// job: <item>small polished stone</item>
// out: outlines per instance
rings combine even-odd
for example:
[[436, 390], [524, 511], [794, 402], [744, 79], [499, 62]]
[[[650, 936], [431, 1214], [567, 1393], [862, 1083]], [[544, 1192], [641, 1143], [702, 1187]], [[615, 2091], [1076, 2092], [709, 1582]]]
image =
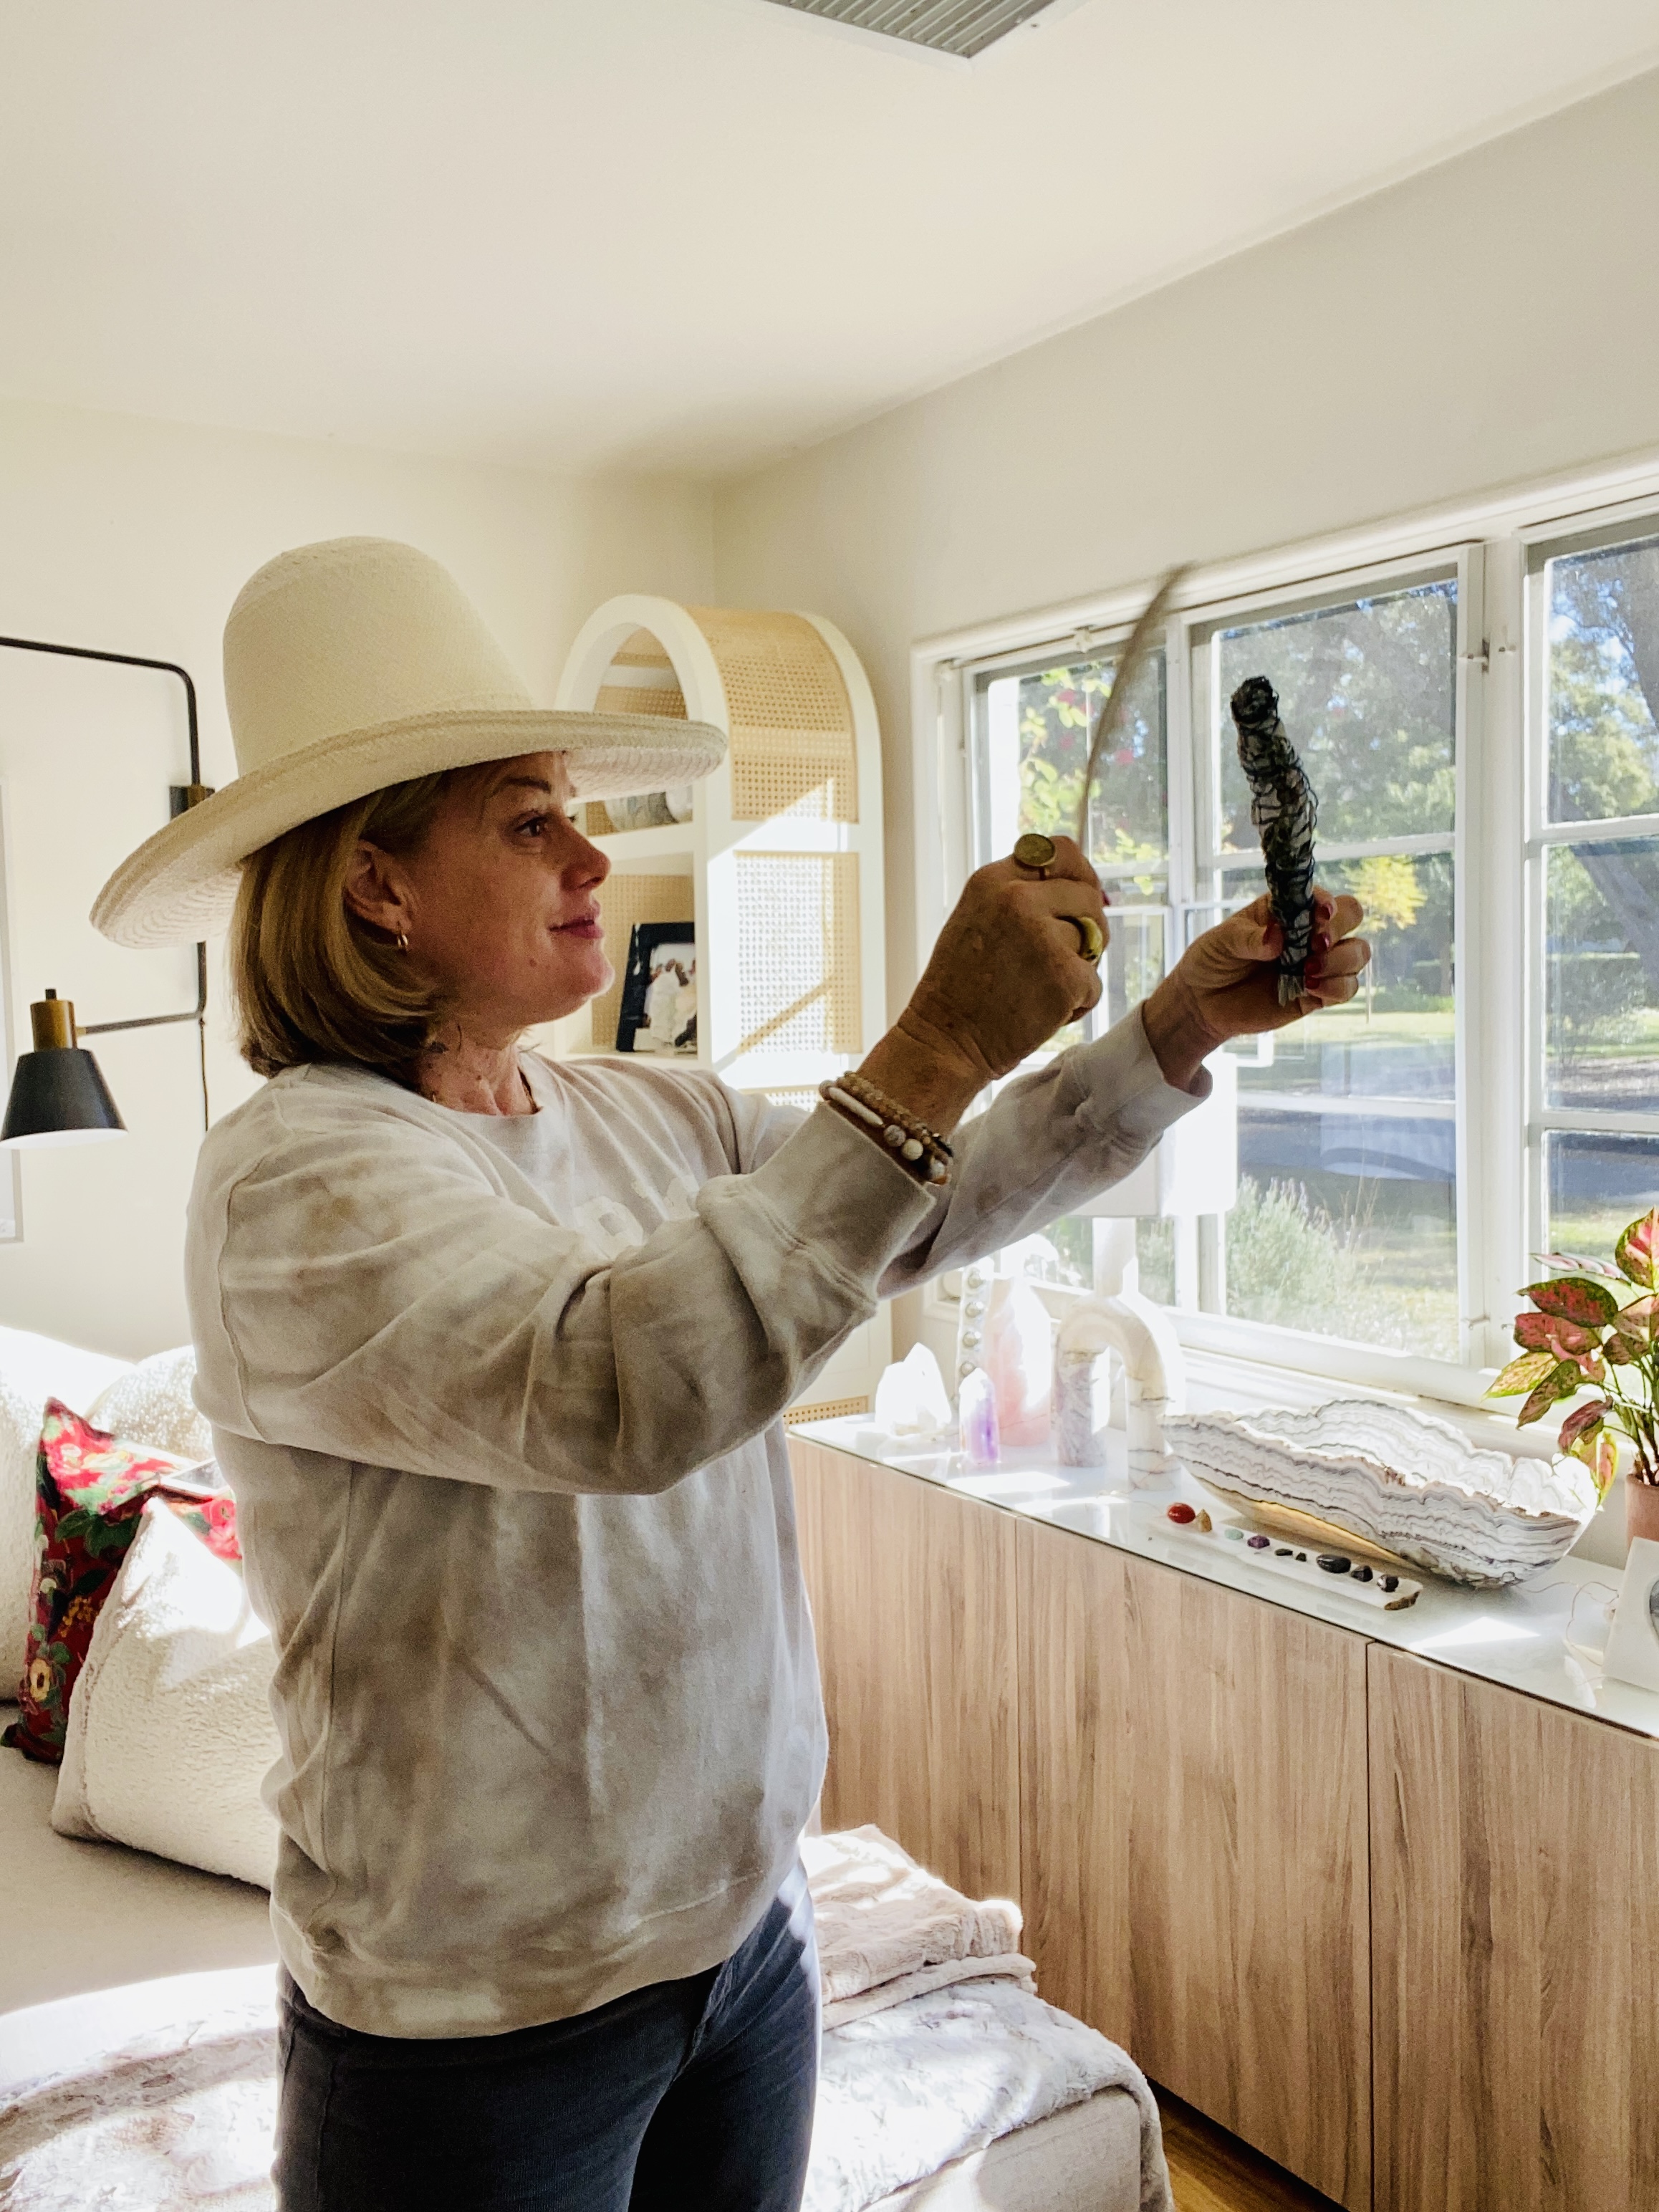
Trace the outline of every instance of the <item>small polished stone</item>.
[[1345, 1575], [1350, 1572], [1352, 1562], [1346, 1556], [1339, 1554], [1321, 1554], [1316, 1556], [1316, 1564], [1322, 1570], [1334, 1575]]
[[1352, 1578], [1360, 1582], [1369, 1582], [1374, 1578], [1374, 1571], [1369, 1565], [1360, 1564], [1352, 1570]]
[[1274, 1557], [1284, 1558], [1291, 1557], [1291, 1547], [1277, 1547], [1275, 1550]]
[[1198, 1533], [1208, 1534], [1212, 1531], [1213, 1524], [1211, 1517], [1206, 1510], [1199, 1509], [1194, 1526]]
[[1167, 1508], [1167, 1518], [1172, 1522], [1181, 1525], [1191, 1523], [1196, 1520], [1195, 1508], [1183, 1502], [1178, 1502]]
[[1307, 1553], [1303, 1551], [1299, 1551], [1295, 1553], [1296, 1560], [1301, 1563], [1307, 1563]]
[[1386, 1593], [1392, 1593], [1400, 1587], [1400, 1577], [1391, 1574], [1384, 1574], [1378, 1578], [1378, 1587]]
[[1237, 1526], [1228, 1525], [1224, 1528], [1224, 1534], [1227, 1539], [1234, 1540], [1243, 1540], [1243, 1531]]
[[1247, 1540], [1249, 1547], [1253, 1549], [1264, 1550], [1268, 1547], [1270, 1540], [1267, 1536], [1258, 1534], [1249, 1535]]

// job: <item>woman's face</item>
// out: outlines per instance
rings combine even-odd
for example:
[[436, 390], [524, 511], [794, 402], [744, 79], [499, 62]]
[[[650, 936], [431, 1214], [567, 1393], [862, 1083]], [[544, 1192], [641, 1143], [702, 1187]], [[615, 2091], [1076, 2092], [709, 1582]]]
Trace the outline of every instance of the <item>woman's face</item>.
[[420, 848], [398, 858], [362, 846], [347, 893], [358, 913], [408, 939], [409, 957], [435, 981], [463, 1029], [478, 1036], [508, 1035], [571, 1012], [607, 988], [612, 980], [595, 893], [610, 872], [610, 862], [576, 828], [566, 811], [571, 792], [562, 754], [526, 754], [459, 775], [447, 793]]

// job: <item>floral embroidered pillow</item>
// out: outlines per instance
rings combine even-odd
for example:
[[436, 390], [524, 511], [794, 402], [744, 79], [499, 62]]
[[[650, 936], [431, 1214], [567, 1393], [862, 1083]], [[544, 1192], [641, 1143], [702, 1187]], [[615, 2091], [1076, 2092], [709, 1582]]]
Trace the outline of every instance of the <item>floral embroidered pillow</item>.
[[62, 1759], [70, 1699], [101, 1607], [119, 1574], [148, 1497], [159, 1491], [221, 1557], [238, 1559], [233, 1505], [228, 1496], [197, 1496], [174, 1458], [125, 1446], [55, 1400], [47, 1401], [37, 1464], [35, 1565], [19, 1717], [0, 1741], [41, 1763], [58, 1764]]

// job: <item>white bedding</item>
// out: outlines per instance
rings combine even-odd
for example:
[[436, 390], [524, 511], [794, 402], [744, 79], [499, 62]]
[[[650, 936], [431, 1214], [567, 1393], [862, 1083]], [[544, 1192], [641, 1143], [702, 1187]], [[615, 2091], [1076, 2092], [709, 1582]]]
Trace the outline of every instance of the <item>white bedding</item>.
[[[266, 2176], [276, 2098], [274, 1982], [269, 1968], [196, 1976], [11, 2015], [0, 2023], [0, 2203], [12, 2212], [270, 2212], [275, 2199]], [[1009, 1984], [981, 1983], [918, 1998], [827, 2036], [806, 2212], [859, 2212], [925, 2176], [981, 2153], [993, 2137], [1114, 2090], [1127, 2094], [1141, 2112], [1140, 2212], [1167, 2212], [1169, 2200], [1157, 2119], [1143, 2079], [1115, 2046]], [[1091, 2212], [1136, 2212], [1134, 2196], [1090, 2192], [1073, 2166], [1072, 2203]], [[997, 2203], [968, 2170], [960, 2204]], [[1048, 2203], [1064, 2202], [1057, 2174]]]

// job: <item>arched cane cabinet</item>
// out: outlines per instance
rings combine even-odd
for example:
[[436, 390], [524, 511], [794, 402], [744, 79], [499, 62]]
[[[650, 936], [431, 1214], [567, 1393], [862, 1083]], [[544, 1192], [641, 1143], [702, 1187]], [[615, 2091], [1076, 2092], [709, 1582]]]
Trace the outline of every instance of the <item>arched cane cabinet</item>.
[[[619, 977], [635, 922], [694, 920], [698, 952], [698, 1060], [735, 1087], [810, 1107], [820, 1081], [855, 1064], [885, 1027], [880, 738], [869, 681], [846, 637], [825, 619], [798, 612], [687, 607], [661, 597], [629, 593], [605, 603], [574, 641], [558, 688], [557, 706], [703, 720], [728, 736], [724, 763], [696, 787], [689, 820], [619, 830], [601, 803], [588, 804], [582, 825], [609, 855], [613, 872], [599, 895]], [[891, 1345], [885, 1310], [837, 1354], [811, 1391], [812, 1414], [866, 1410]], [[556, 1056], [615, 1049], [621, 985], [556, 1029], [550, 1043]]]

